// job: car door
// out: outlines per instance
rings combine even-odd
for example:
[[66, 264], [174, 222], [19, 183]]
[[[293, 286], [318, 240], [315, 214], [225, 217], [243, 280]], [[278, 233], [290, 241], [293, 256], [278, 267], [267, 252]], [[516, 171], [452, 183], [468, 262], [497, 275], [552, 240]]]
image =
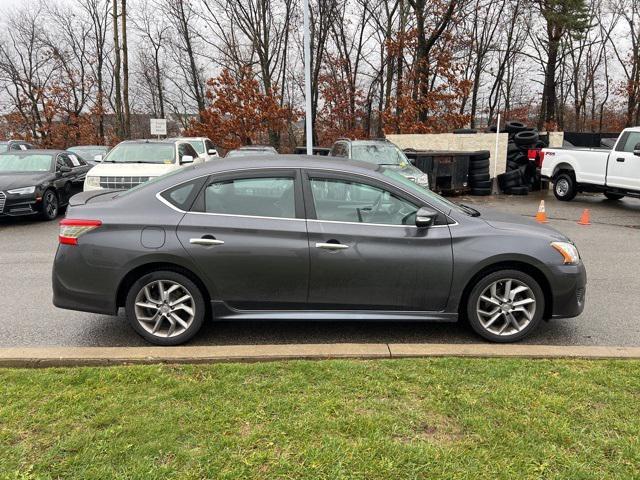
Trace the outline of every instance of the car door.
[[244, 309], [297, 308], [306, 304], [308, 289], [309, 254], [301, 186], [298, 169], [273, 169], [228, 173], [211, 177], [204, 186], [191, 211], [185, 215], [177, 230], [181, 243], [194, 260], [204, 271], [216, 292], [217, 300], [222, 300], [233, 307]]
[[415, 225], [415, 213], [423, 204], [417, 199], [388, 184], [367, 177], [341, 173], [311, 170], [306, 172], [304, 178], [305, 204], [307, 208], [310, 261], [309, 305], [317, 308], [348, 309], [439, 311], [444, 309], [449, 296], [452, 274], [452, 256], [451, 237], [446, 216], [442, 215], [433, 227], [419, 230]]
[[640, 132], [630, 131], [625, 131], [621, 136], [614, 149], [609, 156], [607, 172], [607, 186], [640, 191], [640, 157], [634, 155], [633, 151], [640, 142]]
[[91, 167], [80, 157], [72, 153], [64, 154], [64, 156], [69, 160], [65, 160], [67, 165], [71, 166], [73, 175], [71, 183], [70, 196], [72, 196], [83, 191], [83, 188], [86, 175], [88, 171]]
[[179, 162], [182, 162], [182, 158], [185, 156], [191, 156], [194, 160], [190, 163], [203, 163], [204, 159], [200, 157], [196, 151], [193, 146], [188, 143], [180, 143], [178, 147]]

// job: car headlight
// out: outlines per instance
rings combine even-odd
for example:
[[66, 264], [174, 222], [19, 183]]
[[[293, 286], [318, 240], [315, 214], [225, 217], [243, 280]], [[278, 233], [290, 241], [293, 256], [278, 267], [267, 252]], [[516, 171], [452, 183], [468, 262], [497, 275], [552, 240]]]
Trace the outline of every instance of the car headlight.
[[551, 246], [559, 252], [563, 256], [564, 260], [564, 264], [577, 264], [580, 259], [579, 253], [576, 247], [572, 243], [566, 242], [552, 242]]
[[423, 174], [423, 175], [418, 176], [415, 181], [418, 185], [429, 188], [429, 178], [427, 174]]
[[85, 179], [85, 186], [90, 187], [100, 187], [100, 177], [96, 176], [87, 176]]
[[31, 187], [26, 187], [10, 190], [8, 190], [8, 193], [10, 194], [23, 195], [27, 195], [32, 194], [36, 191], [36, 186], [29, 186]]

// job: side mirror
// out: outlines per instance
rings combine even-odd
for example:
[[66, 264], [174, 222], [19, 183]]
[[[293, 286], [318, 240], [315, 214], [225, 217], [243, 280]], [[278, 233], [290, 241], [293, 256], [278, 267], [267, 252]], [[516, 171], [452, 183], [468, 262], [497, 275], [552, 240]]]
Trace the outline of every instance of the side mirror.
[[637, 143], [634, 148], [633, 153], [636, 156], [640, 156], [640, 143]]
[[103, 161], [104, 156], [102, 154], [98, 154], [94, 156], [94, 161], [99, 163]]
[[217, 150], [213, 149], [209, 149], [207, 153], [209, 154], [207, 155], [213, 155], [217, 156], [218, 154]]
[[194, 157], [190, 155], [184, 155], [181, 159], [181, 164], [186, 164], [193, 163], [194, 161]]
[[58, 173], [63, 175], [68, 173], [72, 172], [72, 169], [70, 167], [63, 165], [62, 165], [57, 169]]
[[435, 211], [427, 207], [422, 207], [417, 211], [416, 216], [415, 223], [418, 228], [428, 228], [433, 226], [438, 216], [438, 212]]

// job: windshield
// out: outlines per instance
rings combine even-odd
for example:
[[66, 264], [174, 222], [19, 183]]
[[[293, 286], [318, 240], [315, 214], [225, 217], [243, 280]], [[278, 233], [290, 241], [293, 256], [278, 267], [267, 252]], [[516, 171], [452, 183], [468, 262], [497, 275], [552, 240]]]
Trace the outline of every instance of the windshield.
[[380, 165], [395, 165], [405, 167], [409, 165], [408, 159], [400, 149], [394, 145], [385, 143], [379, 144], [375, 144], [352, 144], [351, 149], [351, 158], [355, 160], [359, 160]]
[[175, 149], [173, 144], [143, 143], [121, 143], [112, 149], [103, 161], [107, 163], [143, 163], [166, 164], [175, 164]]
[[204, 146], [204, 142], [200, 140], [189, 140], [188, 143], [195, 149], [199, 156], [205, 152]]
[[5, 154], [0, 156], [0, 172], [46, 172], [50, 171], [52, 162], [52, 156], [47, 154]]
[[402, 175], [391, 169], [383, 168], [380, 170], [384, 175], [400, 183], [409, 190], [418, 194], [425, 195], [432, 200], [439, 203], [442, 207], [456, 210], [458, 212], [473, 216], [477, 215], [470, 211], [469, 207], [462, 206], [447, 199], [426, 188], [422, 187], [416, 183], [408, 179]]

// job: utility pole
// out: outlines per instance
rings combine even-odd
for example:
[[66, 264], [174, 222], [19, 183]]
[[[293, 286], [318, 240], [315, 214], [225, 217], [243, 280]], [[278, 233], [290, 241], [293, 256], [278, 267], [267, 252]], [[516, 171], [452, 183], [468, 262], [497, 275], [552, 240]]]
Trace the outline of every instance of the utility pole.
[[303, 17], [304, 39], [304, 63], [305, 85], [305, 112], [306, 146], [307, 155], [313, 155], [313, 136], [312, 113], [311, 84], [311, 49], [310, 45], [311, 41], [310, 36], [309, 9], [309, 0], [303, 0]]

